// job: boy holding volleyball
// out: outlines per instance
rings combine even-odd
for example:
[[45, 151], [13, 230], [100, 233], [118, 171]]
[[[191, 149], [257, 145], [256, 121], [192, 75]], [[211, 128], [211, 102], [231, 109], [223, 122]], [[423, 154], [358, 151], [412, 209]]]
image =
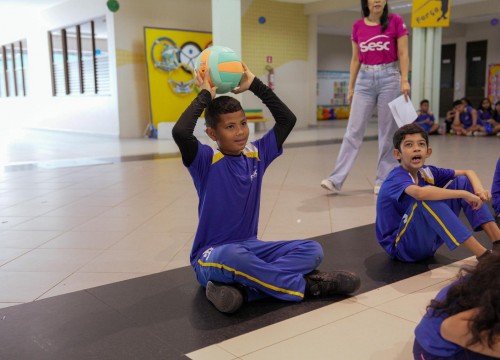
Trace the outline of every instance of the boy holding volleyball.
[[401, 165], [392, 170], [381, 187], [376, 206], [376, 236], [380, 244], [392, 258], [407, 262], [415, 262], [431, 257], [444, 242], [451, 250], [463, 244], [468, 249], [480, 260], [490, 255], [491, 251], [484, 248], [476, 239], [468, 228], [458, 218], [459, 212], [463, 210], [474, 232], [483, 229], [493, 243], [493, 251], [500, 252], [500, 231], [484, 201], [491, 200], [491, 193], [484, 189], [476, 173], [471, 170], [454, 170], [425, 165], [425, 161], [432, 154], [432, 149], [428, 147], [428, 136], [424, 129], [413, 123], [402, 127], [396, 131], [393, 137], [394, 155]]
[[[316, 270], [323, 258], [322, 248], [317, 242], [304, 240], [268, 242], [257, 239], [257, 232], [262, 179], [267, 166], [283, 152], [282, 145], [295, 124], [296, 117], [276, 95], [243, 65], [243, 75], [238, 88], [232, 91], [237, 94], [250, 89], [268, 107], [276, 121], [276, 125], [259, 140], [247, 143], [249, 132], [244, 112], [238, 100], [228, 96], [215, 97], [216, 87], [211, 87], [207, 79], [198, 74], [197, 81], [201, 91], [180, 117], [173, 129], [173, 136], [180, 150], [183, 162], [193, 179], [199, 198], [198, 212], [199, 222], [190, 257], [191, 264], [201, 285], [206, 288], [206, 297], [220, 311], [226, 313], [236, 312], [245, 301], [252, 301], [271, 296], [282, 300], [297, 302], [307, 297], [321, 297], [352, 293], [359, 288], [360, 280], [356, 274], [346, 271], [323, 272]], [[217, 150], [200, 143], [193, 134], [196, 122], [205, 109], [206, 134], [219, 145]]]

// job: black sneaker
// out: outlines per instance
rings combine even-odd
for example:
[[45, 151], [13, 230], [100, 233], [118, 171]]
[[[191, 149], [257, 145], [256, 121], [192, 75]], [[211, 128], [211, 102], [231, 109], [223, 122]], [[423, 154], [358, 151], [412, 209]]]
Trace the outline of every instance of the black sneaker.
[[206, 296], [209, 301], [221, 312], [226, 313], [233, 313], [239, 309], [242, 305], [244, 300], [243, 295], [240, 290], [233, 286], [224, 284], [216, 283], [209, 281], [206, 288]]
[[487, 258], [488, 258], [492, 255], [492, 251], [490, 250], [486, 250], [482, 255], [478, 256], [476, 256], [477, 261], [480, 262]]
[[496, 254], [500, 254], [500, 240], [497, 240], [493, 242], [492, 251]]
[[306, 283], [306, 295], [313, 297], [330, 297], [336, 295], [342, 295], [351, 294], [360, 288], [360, 277], [355, 273], [347, 271], [341, 271], [324, 272], [315, 270], [312, 273], [305, 275]]

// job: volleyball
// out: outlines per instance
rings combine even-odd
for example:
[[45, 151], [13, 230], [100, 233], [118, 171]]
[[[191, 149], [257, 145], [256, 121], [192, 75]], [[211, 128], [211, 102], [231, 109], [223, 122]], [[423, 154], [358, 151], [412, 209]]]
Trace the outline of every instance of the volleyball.
[[240, 57], [230, 48], [222, 46], [211, 46], [201, 52], [196, 61], [195, 67], [201, 75], [203, 77], [208, 76], [208, 80], [211, 86], [216, 86], [218, 95], [229, 92], [238, 86], [242, 77], [243, 69]]

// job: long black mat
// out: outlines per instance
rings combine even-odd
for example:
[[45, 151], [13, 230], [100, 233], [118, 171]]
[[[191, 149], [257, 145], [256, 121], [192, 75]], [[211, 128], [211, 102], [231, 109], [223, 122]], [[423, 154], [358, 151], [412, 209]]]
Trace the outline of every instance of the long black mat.
[[[45, 299], [0, 310], [0, 359], [70, 359], [75, 360], [86, 359], [169, 359], [186, 358], [184, 354], [263, 327], [313, 310], [343, 299], [309, 300], [298, 303], [287, 303], [271, 299], [248, 304], [235, 314], [229, 315], [221, 314], [206, 300], [203, 289], [196, 282], [194, 273], [189, 266], [173, 270]], [[410, 264], [391, 261], [375, 240], [375, 229], [373, 224], [314, 238], [324, 246], [325, 259], [321, 268], [325, 270], [348, 269], [359, 273], [362, 280], [361, 293], [398, 281], [470, 256], [464, 247], [451, 252], [443, 246], [433, 259], [419, 263]], [[478, 237], [483, 244], [488, 245], [488, 240], [481, 232]]]

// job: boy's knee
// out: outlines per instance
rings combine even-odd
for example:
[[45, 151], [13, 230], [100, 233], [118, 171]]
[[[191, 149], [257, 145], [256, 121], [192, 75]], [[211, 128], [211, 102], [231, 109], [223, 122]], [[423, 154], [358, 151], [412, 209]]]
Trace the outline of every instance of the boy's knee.
[[472, 186], [468, 177], [461, 175], [455, 178], [448, 188], [449, 189], [463, 190], [472, 191]]
[[314, 263], [314, 267], [318, 267], [321, 263], [323, 261], [324, 255], [323, 249], [321, 245], [318, 242], [314, 241], [308, 241], [306, 245], [310, 248], [309, 251], [313, 258]]

